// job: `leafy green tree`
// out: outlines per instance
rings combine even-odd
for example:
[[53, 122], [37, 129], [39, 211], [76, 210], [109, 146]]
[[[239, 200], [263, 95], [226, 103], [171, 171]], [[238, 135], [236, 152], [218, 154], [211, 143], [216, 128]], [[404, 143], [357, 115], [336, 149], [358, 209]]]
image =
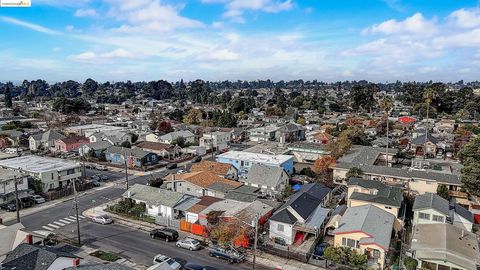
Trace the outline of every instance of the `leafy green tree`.
[[121, 147], [127, 148], [131, 148], [131, 145], [129, 141], [125, 141], [121, 143]]
[[184, 137], [180, 136], [178, 137], [174, 140], [173, 139], [172, 144], [176, 145], [182, 148], [186, 147], [186, 141]]
[[404, 264], [406, 269], [409, 270], [416, 270], [418, 266], [418, 261], [415, 259], [411, 257], [406, 257], [404, 260]]
[[346, 178], [347, 180], [351, 178], [360, 178], [362, 177], [364, 173], [363, 172], [360, 168], [356, 167], [351, 167], [346, 174]]
[[13, 104], [12, 101], [12, 97], [11, 88], [9, 84], [8, 83], [4, 92], [5, 104], [5, 106], [8, 108], [12, 108]]
[[367, 85], [355, 84], [350, 92], [350, 99], [353, 109], [357, 111], [360, 110], [369, 111], [373, 108], [375, 104], [375, 100], [374, 95], [377, 90], [377, 86], [373, 84], [365, 84]]
[[439, 186], [438, 184], [437, 191], [437, 195], [438, 195], [443, 198], [449, 200], [450, 198], [449, 192], [448, 191], [448, 187], [446, 185], [442, 184], [440, 184]]
[[184, 116], [183, 121], [185, 124], [194, 125], [200, 124], [202, 120], [202, 113], [199, 109], [193, 108], [187, 113], [188, 114]]
[[477, 137], [472, 140], [463, 146], [458, 155], [461, 161], [464, 166], [461, 171], [461, 179], [465, 189], [470, 192], [474, 194], [480, 194], [480, 137]]
[[337, 159], [344, 155], [350, 148], [352, 144], [350, 140], [347, 137], [344, 136], [340, 137], [335, 140], [330, 140], [326, 147], [329, 152], [330, 152], [330, 156], [335, 157], [333, 158]]
[[324, 258], [335, 263], [339, 263], [341, 258], [341, 255], [338, 249], [332, 246], [328, 246], [330, 247], [326, 247], [324, 251]]
[[287, 184], [283, 190], [282, 189], [281, 195], [281, 199], [286, 199], [291, 196], [294, 192], [293, 187]]
[[94, 94], [96, 92], [98, 88], [98, 84], [97, 82], [90, 78], [88, 78], [84, 83], [82, 86], [83, 93], [88, 96], [90, 96]]

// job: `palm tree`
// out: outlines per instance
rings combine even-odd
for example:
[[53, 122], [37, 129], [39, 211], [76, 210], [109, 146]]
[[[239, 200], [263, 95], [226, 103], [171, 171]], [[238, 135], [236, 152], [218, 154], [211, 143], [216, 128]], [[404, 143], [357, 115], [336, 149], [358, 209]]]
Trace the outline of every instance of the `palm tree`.
[[432, 101], [435, 96], [435, 92], [431, 89], [427, 89], [423, 94], [423, 98], [427, 106], [427, 110], [426, 114], [427, 122], [425, 129], [425, 136], [423, 153], [423, 157], [425, 160], [426, 156], [426, 147], [428, 135], [429, 121], [429, 108]]
[[389, 113], [393, 106], [393, 102], [392, 98], [388, 96], [384, 96], [379, 102], [379, 106], [384, 113], [385, 113], [386, 123], [386, 139], [387, 137], [386, 146], [386, 151], [385, 155], [386, 159], [386, 166], [388, 166], [388, 159], [389, 139]]

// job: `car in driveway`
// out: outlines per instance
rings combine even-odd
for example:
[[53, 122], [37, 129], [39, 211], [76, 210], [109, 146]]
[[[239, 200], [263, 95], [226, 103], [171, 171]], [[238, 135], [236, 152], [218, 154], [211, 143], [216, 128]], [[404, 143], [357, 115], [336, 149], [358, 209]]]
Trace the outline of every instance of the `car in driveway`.
[[201, 243], [197, 240], [196, 240], [192, 238], [186, 237], [182, 239], [177, 241], [176, 246], [180, 248], [188, 249], [192, 251], [201, 249]]
[[92, 217], [92, 221], [96, 223], [98, 223], [104, 225], [113, 223], [113, 221], [111, 217], [107, 215], [102, 215], [98, 216]]
[[171, 269], [176, 270], [182, 269], [181, 268], [182, 266], [178, 262], [171, 258], [165, 255], [161, 254], [157, 254], [154, 258], [153, 260], [153, 264], [157, 265], [159, 264], [163, 264], [168, 265]]
[[192, 161], [193, 163], [197, 163], [201, 161], [202, 159], [202, 157], [200, 156], [196, 156]]
[[213, 247], [209, 249], [209, 256], [214, 257], [215, 257], [226, 260], [230, 263], [239, 263], [243, 262], [246, 258], [245, 254], [235, 250], [222, 248], [220, 247]]
[[318, 243], [315, 247], [313, 254], [312, 253], [312, 258], [319, 260], [319, 259], [323, 259], [324, 254], [324, 250], [328, 247], [328, 243], [324, 242]]
[[167, 242], [173, 241], [177, 241], [177, 240], [179, 236], [178, 232], [175, 230], [167, 228], [162, 228], [164, 229], [155, 229], [150, 232], [150, 237], [153, 239], [162, 239], [166, 241]]
[[173, 169], [177, 168], [178, 165], [175, 163], [168, 163], [170, 164], [166, 165], [166, 168], [169, 169]]
[[46, 202], [45, 198], [41, 197], [43, 196], [37, 195], [33, 195], [32, 198], [36, 204], [41, 204]]

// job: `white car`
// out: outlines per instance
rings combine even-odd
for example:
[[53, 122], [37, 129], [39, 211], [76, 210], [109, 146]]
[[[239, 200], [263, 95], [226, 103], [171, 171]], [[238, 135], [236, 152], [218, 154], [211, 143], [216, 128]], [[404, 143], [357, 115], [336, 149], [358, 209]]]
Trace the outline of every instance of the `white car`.
[[113, 220], [107, 215], [100, 215], [102, 216], [97, 216], [92, 218], [92, 220], [93, 222], [105, 225], [108, 224], [113, 223]]
[[180, 248], [183, 248], [188, 249], [192, 251], [194, 250], [198, 250], [202, 247], [201, 246], [200, 242], [194, 239], [187, 237], [177, 241], [176, 246]]
[[155, 256], [153, 260], [153, 264], [158, 265], [158, 264], [162, 264], [169, 265], [171, 269], [176, 270], [177, 270], [181, 269], [181, 265], [173, 259], [167, 256], [160, 254], [159, 254]]
[[46, 202], [45, 198], [41, 197], [43, 196], [37, 195], [33, 195], [32, 198], [35, 202], [37, 204], [45, 203]]

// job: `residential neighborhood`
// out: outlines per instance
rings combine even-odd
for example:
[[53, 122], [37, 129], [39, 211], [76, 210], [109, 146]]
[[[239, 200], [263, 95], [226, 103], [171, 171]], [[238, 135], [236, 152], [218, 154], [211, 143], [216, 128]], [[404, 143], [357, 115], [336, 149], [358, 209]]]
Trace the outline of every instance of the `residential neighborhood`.
[[0, 131], [0, 270], [132, 270], [480, 270], [480, 41], [480, 3], [476, 1], [425, 1], [397, 0], [331, 1], [281, 0], [144, 0], [112, 1], [0, 0]]

